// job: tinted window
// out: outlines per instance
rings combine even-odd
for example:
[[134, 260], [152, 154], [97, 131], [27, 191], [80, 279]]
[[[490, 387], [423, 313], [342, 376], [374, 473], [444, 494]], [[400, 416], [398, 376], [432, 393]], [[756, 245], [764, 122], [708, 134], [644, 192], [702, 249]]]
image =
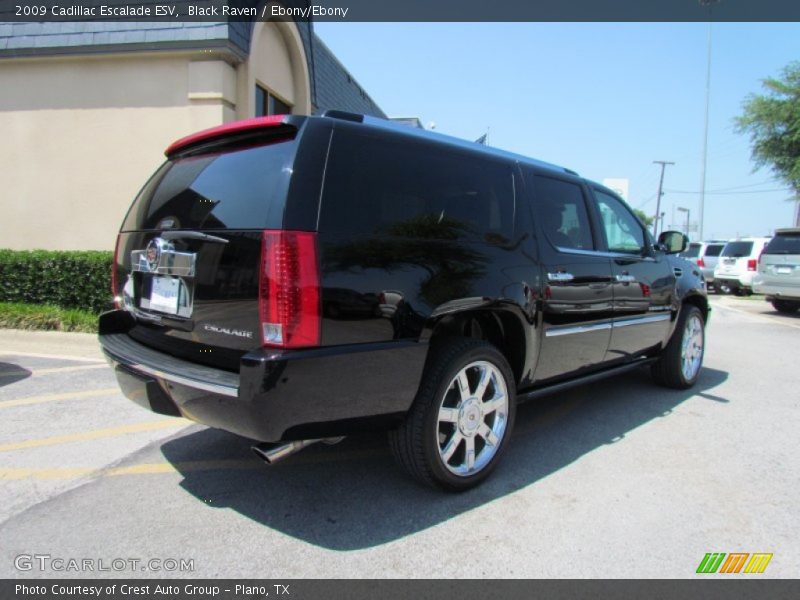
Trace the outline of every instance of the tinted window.
[[124, 222], [123, 230], [181, 228], [221, 229], [225, 228], [242, 229], [264, 228], [271, 204], [278, 201], [282, 208], [288, 181], [288, 169], [291, 165], [295, 145], [289, 141], [185, 158], [165, 163], [140, 192]]
[[594, 247], [588, 215], [582, 190], [579, 185], [561, 180], [540, 176], [535, 176], [535, 213], [546, 237], [555, 247], [589, 250], [593, 251]]
[[609, 251], [638, 255], [644, 253], [645, 243], [644, 232], [640, 223], [630, 210], [618, 199], [599, 190], [594, 190]]
[[772, 238], [772, 239], [767, 246], [765, 252], [767, 254], [795, 254], [800, 255], [800, 232], [794, 233], [781, 233]]
[[326, 174], [319, 228], [322, 232], [333, 234], [357, 234], [362, 233], [433, 239], [455, 239], [463, 237], [475, 237], [489, 241], [501, 241], [513, 237], [514, 187], [511, 167], [492, 160], [454, 153], [427, 144], [394, 142], [376, 138], [339, 132], [335, 136]]
[[724, 248], [724, 244], [710, 244], [705, 248], [704, 256], [714, 257], [718, 257]]
[[745, 241], [736, 241], [727, 243], [720, 256], [729, 257], [743, 257], [748, 256], [751, 254], [753, 247], [753, 242]]
[[686, 258], [694, 258], [698, 257], [701, 249], [701, 244], [695, 243], [691, 243], [687, 249], [682, 254], [681, 252], [679, 256]]

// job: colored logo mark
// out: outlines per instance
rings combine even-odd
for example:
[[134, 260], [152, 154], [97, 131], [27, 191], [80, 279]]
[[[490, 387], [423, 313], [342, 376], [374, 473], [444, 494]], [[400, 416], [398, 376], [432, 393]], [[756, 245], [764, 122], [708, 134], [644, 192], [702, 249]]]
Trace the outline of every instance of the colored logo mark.
[[706, 553], [704, 557], [697, 568], [696, 573], [707, 574], [719, 573], [722, 574], [731, 574], [746, 573], [759, 574], [764, 572], [767, 566], [773, 557], [773, 553]]

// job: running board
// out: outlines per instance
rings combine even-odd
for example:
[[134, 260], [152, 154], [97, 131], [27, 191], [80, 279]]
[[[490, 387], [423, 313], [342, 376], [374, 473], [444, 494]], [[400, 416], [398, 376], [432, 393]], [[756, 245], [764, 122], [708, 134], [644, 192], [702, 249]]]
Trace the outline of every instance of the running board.
[[609, 369], [593, 373], [574, 379], [550, 385], [527, 392], [522, 393], [517, 396], [517, 401], [522, 402], [542, 397], [583, 385], [591, 383], [610, 377], [624, 373], [655, 362], [658, 358], [644, 358], [634, 362]]

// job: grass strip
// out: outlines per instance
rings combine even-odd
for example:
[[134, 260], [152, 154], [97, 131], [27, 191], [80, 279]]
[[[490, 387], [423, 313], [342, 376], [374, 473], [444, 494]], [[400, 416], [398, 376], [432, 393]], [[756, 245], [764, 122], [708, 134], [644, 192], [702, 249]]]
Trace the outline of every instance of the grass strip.
[[0, 328], [5, 328], [31, 330], [45, 330], [73, 332], [97, 333], [98, 315], [89, 311], [77, 309], [67, 309], [56, 306], [44, 304], [10, 303], [0, 301]]

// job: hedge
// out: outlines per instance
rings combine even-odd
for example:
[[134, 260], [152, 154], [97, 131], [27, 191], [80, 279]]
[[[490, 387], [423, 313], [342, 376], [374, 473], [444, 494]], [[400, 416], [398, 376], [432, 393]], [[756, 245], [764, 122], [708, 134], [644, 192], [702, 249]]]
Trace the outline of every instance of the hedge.
[[96, 251], [47, 251], [43, 250], [21, 251], [0, 249], [0, 302], [4, 302], [52, 305], [67, 309], [78, 309], [98, 313], [111, 307], [111, 275], [112, 252]]

